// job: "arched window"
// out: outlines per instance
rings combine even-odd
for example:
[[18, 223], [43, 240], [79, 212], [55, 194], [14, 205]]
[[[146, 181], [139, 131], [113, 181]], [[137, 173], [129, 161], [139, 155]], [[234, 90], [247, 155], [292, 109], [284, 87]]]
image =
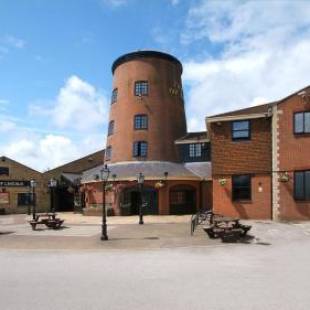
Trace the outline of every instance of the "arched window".
[[148, 129], [148, 116], [144, 114], [139, 114], [141, 115], [135, 115], [134, 120], [134, 128], [135, 130], [144, 129]]
[[109, 122], [108, 131], [108, 136], [112, 135], [114, 132], [114, 124], [115, 124], [114, 120], [112, 120]]
[[133, 145], [133, 157], [147, 157], [148, 143], [145, 141], [135, 141]]
[[149, 88], [148, 81], [136, 81], [135, 84], [134, 92], [135, 96], [147, 96], [149, 91]]

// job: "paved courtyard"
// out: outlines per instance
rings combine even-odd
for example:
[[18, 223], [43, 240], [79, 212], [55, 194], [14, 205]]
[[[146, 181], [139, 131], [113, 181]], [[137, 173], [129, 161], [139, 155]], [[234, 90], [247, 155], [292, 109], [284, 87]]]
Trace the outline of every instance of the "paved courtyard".
[[8, 310], [49, 309], [192, 309], [298, 309], [305, 310], [310, 308], [310, 223], [274, 223], [267, 221], [249, 221], [253, 226], [252, 233], [254, 237], [248, 243], [224, 244], [216, 240], [210, 240], [200, 228], [192, 238], [189, 232], [189, 217], [157, 217], [147, 218], [144, 226], [135, 225], [137, 218], [109, 218], [109, 241], [103, 242], [99, 241], [100, 219], [83, 217], [67, 214], [66, 227], [61, 231], [43, 230], [32, 232], [24, 216], [0, 216], [0, 309]]

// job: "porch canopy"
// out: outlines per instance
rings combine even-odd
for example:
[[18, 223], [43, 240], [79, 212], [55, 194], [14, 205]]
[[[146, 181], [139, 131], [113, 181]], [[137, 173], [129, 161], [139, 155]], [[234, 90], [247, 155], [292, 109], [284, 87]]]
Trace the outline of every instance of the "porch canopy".
[[[211, 162], [185, 163], [187, 164], [161, 161], [133, 161], [131, 162], [123, 162], [108, 164], [107, 165], [110, 171], [110, 180], [112, 180], [115, 174], [115, 181], [132, 181], [136, 180], [137, 176], [140, 172], [144, 174], [146, 180], [165, 180], [165, 173], [167, 173], [167, 180], [195, 180], [199, 181], [206, 180], [211, 180]], [[94, 168], [87, 170], [82, 173], [82, 178], [81, 183], [86, 183], [100, 181], [100, 171], [105, 165], [101, 165]]]

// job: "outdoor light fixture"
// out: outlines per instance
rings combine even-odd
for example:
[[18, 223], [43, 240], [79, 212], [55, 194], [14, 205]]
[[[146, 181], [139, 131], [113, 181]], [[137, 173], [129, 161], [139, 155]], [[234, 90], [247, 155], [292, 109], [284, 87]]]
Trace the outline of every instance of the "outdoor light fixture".
[[35, 188], [37, 186], [37, 182], [36, 181], [32, 179], [33, 180], [30, 180], [31, 193], [32, 203], [32, 215], [34, 221], [36, 218], [36, 209]]
[[110, 171], [107, 165], [103, 165], [105, 166], [100, 170], [100, 176], [102, 183], [102, 205], [103, 203], [102, 210], [102, 227], [101, 240], [103, 241], [108, 240], [107, 230], [106, 213], [106, 185], [109, 177]]
[[139, 186], [140, 194], [140, 199], [139, 216], [139, 223], [140, 225], [144, 224], [143, 217], [143, 209], [142, 211], [143, 205], [143, 189], [144, 179], [145, 179], [144, 175], [140, 172], [137, 177], [137, 181]]
[[54, 200], [54, 190], [57, 186], [57, 180], [53, 178], [52, 177], [49, 181], [48, 185], [50, 189], [50, 211], [51, 213], [55, 213]]

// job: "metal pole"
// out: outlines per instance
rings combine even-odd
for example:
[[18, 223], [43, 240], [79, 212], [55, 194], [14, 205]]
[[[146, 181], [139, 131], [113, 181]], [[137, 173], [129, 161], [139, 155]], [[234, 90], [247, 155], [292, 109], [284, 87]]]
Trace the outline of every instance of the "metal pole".
[[140, 201], [139, 216], [139, 223], [140, 225], [144, 224], [143, 217], [143, 194], [142, 196], [143, 190], [143, 183], [138, 184], [140, 185]]
[[106, 191], [105, 193], [106, 187], [106, 182], [107, 181], [103, 180], [102, 197], [103, 206], [102, 209], [102, 231], [101, 240], [108, 240], [107, 230], [106, 213]]
[[53, 188], [51, 184], [50, 185], [50, 212], [53, 213]]
[[33, 185], [32, 190], [32, 196], [33, 212], [33, 220], [37, 219], [36, 218], [36, 208], [35, 193], [35, 188]]

